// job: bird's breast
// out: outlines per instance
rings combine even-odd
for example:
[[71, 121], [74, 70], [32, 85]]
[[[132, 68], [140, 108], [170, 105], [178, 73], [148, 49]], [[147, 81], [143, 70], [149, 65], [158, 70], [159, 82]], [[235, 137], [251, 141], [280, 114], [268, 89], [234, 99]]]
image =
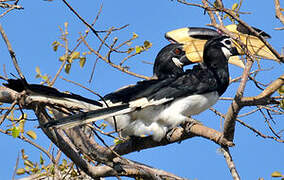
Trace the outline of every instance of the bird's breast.
[[166, 113], [173, 114], [179, 113], [185, 116], [189, 116], [198, 114], [204, 111], [216, 103], [219, 97], [218, 93], [215, 91], [213, 92], [212, 92], [200, 95], [200, 94], [191, 95], [189, 96], [177, 99], [174, 101], [165, 109]]

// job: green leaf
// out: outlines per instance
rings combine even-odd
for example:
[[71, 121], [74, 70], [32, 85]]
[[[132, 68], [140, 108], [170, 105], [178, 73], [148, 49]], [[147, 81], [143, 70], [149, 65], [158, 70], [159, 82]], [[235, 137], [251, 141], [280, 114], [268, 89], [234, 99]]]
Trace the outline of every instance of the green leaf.
[[282, 177], [282, 174], [280, 172], [276, 171], [274, 171], [271, 175], [271, 177]]
[[64, 61], [66, 59], [66, 55], [62, 55], [64, 56], [59, 57], [59, 61]]
[[31, 130], [30, 130], [25, 133], [31, 138], [35, 140], [37, 139], [37, 136], [35, 132]]
[[75, 177], [79, 175], [78, 174], [73, 168], [71, 172], [71, 177]]
[[70, 59], [73, 59], [71, 60], [75, 59], [79, 59], [80, 57], [80, 52], [75, 52], [77, 51], [71, 53], [73, 54], [70, 55]]
[[56, 52], [57, 51], [60, 44], [58, 41], [54, 41], [52, 44], [54, 52], [55, 51]]
[[65, 167], [67, 164], [67, 160], [65, 159], [62, 160], [62, 165]]
[[23, 168], [27, 171], [25, 172], [28, 172], [30, 171], [30, 167], [29, 166], [25, 166], [25, 168]]
[[12, 137], [17, 138], [19, 136], [20, 130], [18, 127], [14, 127], [10, 130], [12, 130]]
[[134, 39], [138, 38], [138, 34], [137, 34], [133, 32], [132, 40], [133, 39]]
[[72, 64], [66, 64], [65, 67], [65, 71], [68, 75], [70, 73], [71, 65]]
[[280, 102], [280, 106], [284, 111], [284, 100], [281, 100]]
[[24, 168], [20, 168], [18, 170], [17, 168], [16, 174], [18, 175], [22, 175], [26, 173], [24, 172], [26, 172]]
[[101, 123], [103, 124], [100, 124], [99, 128], [101, 129], [105, 129], [108, 125], [105, 123]]
[[23, 160], [27, 160], [28, 159], [28, 155], [25, 154], [25, 150], [23, 149], [21, 149], [22, 157]]
[[45, 161], [43, 158], [42, 154], [40, 154], [40, 164], [43, 165]]
[[67, 61], [69, 64], [73, 63], [73, 59], [72, 58], [68, 58]]
[[58, 50], [59, 44], [57, 44], [53, 46], [53, 51], [57, 52], [56, 51]]
[[64, 22], [65, 29], [66, 28], [68, 27], [68, 22]]
[[24, 133], [24, 130], [25, 120], [20, 120], [18, 128], [19, 128], [20, 133]]
[[142, 50], [141, 46], [136, 46], [135, 49], [136, 53], [138, 54], [142, 52]]
[[42, 76], [41, 78], [46, 81], [47, 79], [48, 81], [48, 76], [46, 75]]
[[33, 168], [34, 166], [34, 164], [29, 160], [25, 160], [24, 163], [24, 165], [29, 166], [27, 167]]
[[215, 0], [213, 4], [215, 6], [213, 7], [222, 8], [222, 4], [219, 4], [217, 0]]
[[37, 65], [36, 70], [37, 75], [38, 74], [41, 74], [40, 69]]
[[147, 50], [148, 49], [152, 46], [152, 43], [146, 40], [145, 42], [144, 40], [144, 46]]
[[279, 95], [284, 94], [284, 85], [283, 85], [278, 89], [278, 93], [281, 94]]
[[83, 68], [85, 64], [86, 60], [86, 57], [80, 57], [80, 61], [79, 61], [81, 69], [82, 68]]
[[114, 144], [117, 145], [124, 142], [123, 140], [116, 138], [114, 140]]
[[233, 11], [237, 9], [239, 5], [238, 3], [235, 3], [232, 5], [232, 9]]
[[58, 44], [58, 41], [54, 41], [52, 44], [53, 47], [55, 45]]

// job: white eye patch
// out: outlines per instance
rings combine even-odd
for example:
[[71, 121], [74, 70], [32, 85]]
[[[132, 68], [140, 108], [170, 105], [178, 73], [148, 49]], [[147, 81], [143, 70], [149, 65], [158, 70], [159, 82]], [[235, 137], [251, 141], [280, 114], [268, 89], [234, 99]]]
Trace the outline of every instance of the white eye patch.
[[228, 60], [232, 54], [230, 51], [230, 50], [232, 47], [232, 42], [230, 38], [226, 38], [220, 42], [226, 47], [223, 47], [221, 48], [223, 53]]
[[229, 49], [232, 47], [232, 42], [230, 38], [227, 38], [221, 41], [221, 43], [226, 47]]

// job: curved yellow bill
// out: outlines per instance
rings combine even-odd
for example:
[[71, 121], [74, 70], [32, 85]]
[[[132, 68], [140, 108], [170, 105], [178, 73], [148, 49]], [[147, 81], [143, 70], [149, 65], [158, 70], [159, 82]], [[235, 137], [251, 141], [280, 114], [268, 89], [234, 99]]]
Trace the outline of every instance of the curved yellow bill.
[[[193, 28], [180, 28], [166, 33], [165, 37], [169, 40], [175, 42], [184, 44], [184, 49], [186, 53], [187, 58], [192, 62], [198, 62], [202, 61], [202, 58], [204, 46], [207, 40], [199, 38], [199, 35], [202, 36], [207, 33], [212, 36], [215, 33], [212, 33], [212, 29], [204, 28], [205, 29], [199, 28], [200, 32]], [[237, 25], [232, 24], [225, 27], [237, 36], [238, 36], [241, 41], [246, 45], [251, 54], [261, 58], [274, 60], [278, 59], [274, 55], [264, 44], [264, 43], [254, 36], [237, 31]], [[230, 57], [229, 63], [236, 65], [243, 68], [244, 66], [243, 62], [241, 61], [239, 57]], [[241, 55], [245, 54], [244, 52], [238, 43], [234, 41], [235, 46], [237, 47], [238, 51]], [[194, 36], [190, 35], [194, 34]], [[218, 35], [217, 31], [216, 32]]]
[[[195, 38], [190, 36], [189, 33], [192, 30], [189, 28], [181, 28], [166, 33], [165, 37], [170, 41], [176, 42], [179, 43], [184, 44], [184, 48], [183, 49], [186, 53], [187, 58], [193, 63], [203, 62], [203, 54], [204, 46], [207, 40]], [[229, 59], [229, 63], [233, 64], [239, 67], [244, 68], [244, 64], [243, 63], [240, 59], [239, 57], [232, 57]], [[210, 28], [210, 32], [212, 31]], [[207, 29], [205, 28], [204, 28], [205, 30]], [[195, 34], [198, 35], [198, 33]], [[201, 34], [204, 35], [204, 34], [205, 33]]]
[[[237, 36], [238, 36], [242, 43], [244, 43], [247, 47], [251, 54], [255, 55], [261, 58], [275, 60], [277, 60], [276, 56], [267, 48], [263, 42], [256, 37], [251, 35], [241, 33], [237, 31], [237, 25], [233, 24], [226, 26], [226, 28]], [[244, 52], [239, 45], [235, 42], [237, 48], [239, 53], [243, 55], [245, 54]]]
[[[191, 43], [189, 43], [185, 44], [183, 49], [186, 53], [187, 58], [192, 62], [195, 63], [202, 62], [203, 60], [203, 52], [204, 46], [206, 42], [206, 40], [192, 40]], [[239, 57], [240, 56], [232, 56], [234, 57], [230, 57], [229, 61], [228, 61], [229, 63], [237, 66], [241, 68], [244, 68], [245, 66]]]
[[173, 30], [169, 32], [166, 33], [165, 36], [167, 39], [171, 41], [172, 40], [179, 43], [184, 44], [191, 43], [192, 37], [191, 39], [188, 33], [189, 32], [189, 28], [181, 28], [179, 29]]

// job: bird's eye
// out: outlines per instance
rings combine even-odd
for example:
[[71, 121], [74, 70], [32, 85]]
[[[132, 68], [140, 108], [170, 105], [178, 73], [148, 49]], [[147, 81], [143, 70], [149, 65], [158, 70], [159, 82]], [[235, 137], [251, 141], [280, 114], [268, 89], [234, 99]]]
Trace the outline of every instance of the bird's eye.
[[174, 52], [176, 55], [180, 55], [182, 52], [183, 51], [179, 48], [176, 48], [174, 51]]
[[231, 41], [229, 40], [225, 40], [225, 44], [230, 45], [231, 45]]

